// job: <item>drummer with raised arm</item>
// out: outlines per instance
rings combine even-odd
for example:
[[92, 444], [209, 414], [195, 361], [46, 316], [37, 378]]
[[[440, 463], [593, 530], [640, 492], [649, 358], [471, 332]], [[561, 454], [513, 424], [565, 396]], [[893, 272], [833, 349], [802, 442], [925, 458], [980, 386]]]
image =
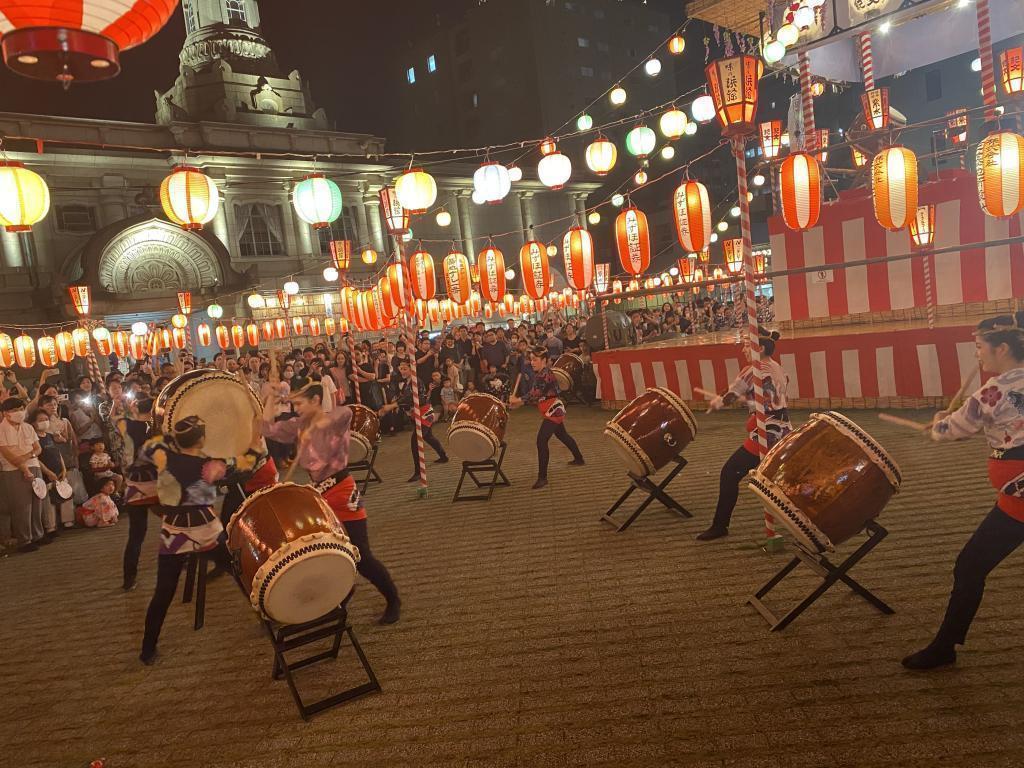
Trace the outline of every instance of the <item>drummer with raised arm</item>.
[[538, 476], [532, 488], [539, 489], [547, 486], [547, 472], [549, 460], [549, 442], [552, 436], [557, 437], [572, 453], [573, 458], [568, 464], [572, 466], [584, 465], [584, 459], [575, 440], [568, 432], [565, 426], [566, 410], [564, 403], [558, 396], [559, 390], [558, 383], [549, 365], [548, 351], [545, 347], [537, 346], [530, 351], [530, 364], [535, 375], [531, 388], [524, 398], [519, 398], [513, 394], [508, 401], [512, 407], [518, 407], [526, 403], [536, 404], [542, 416], [542, 421], [537, 434]]
[[923, 649], [903, 659], [902, 663], [907, 669], [926, 670], [956, 663], [956, 645], [964, 645], [968, 630], [981, 603], [987, 575], [1024, 542], [1024, 311], [980, 321], [975, 331], [977, 355], [983, 370], [994, 375], [953, 413], [939, 412], [933, 421], [930, 432], [932, 439], [938, 441], [965, 439], [983, 430], [992, 451], [988, 461], [988, 477], [997, 494], [996, 502], [958, 555], [953, 572], [953, 586], [944, 618], [933, 640]]
[[[754, 396], [754, 370], [749, 358], [749, 351], [744, 346], [744, 353], [748, 364], [741, 371], [725, 394], [714, 398], [709, 405], [709, 411], [716, 411], [741, 399], [745, 401], [750, 413], [746, 425], [748, 436], [742, 446], [735, 451], [722, 467], [718, 502], [712, 525], [696, 537], [698, 541], [711, 541], [726, 536], [733, 511], [738, 499], [739, 485], [745, 476], [760, 463]], [[768, 449], [793, 429], [789, 419], [787, 394], [788, 378], [780, 363], [773, 358], [780, 334], [759, 328], [758, 339], [763, 377], [762, 382], [765, 404]]]
[[[409, 361], [402, 361], [399, 365], [399, 377], [392, 383], [391, 402], [383, 406], [378, 412], [381, 417], [393, 412], [402, 411], [411, 422], [415, 417], [412, 384], [412, 369]], [[436, 416], [427, 399], [426, 389], [422, 379], [417, 379], [423, 439], [438, 455], [437, 464], [447, 463], [449, 458], [442, 445], [431, 430]], [[419, 462], [418, 443], [415, 428], [411, 435], [411, 449], [413, 464], [413, 473], [407, 482], [413, 482], [419, 479]]]
[[393, 624], [399, 620], [401, 603], [397, 589], [387, 568], [373, 555], [370, 546], [365, 506], [354, 479], [347, 469], [352, 411], [348, 406], [340, 406], [327, 413], [322, 409], [323, 388], [318, 384], [309, 383], [290, 397], [299, 418], [273, 422], [278, 396], [272, 392], [265, 403], [262, 432], [266, 438], [282, 443], [296, 445], [296, 463], [308, 472], [313, 485], [332, 509], [361, 556], [357, 567], [359, 572], [377, 588], [386, 600], [386, 609], [378, 621], [382, 624]]

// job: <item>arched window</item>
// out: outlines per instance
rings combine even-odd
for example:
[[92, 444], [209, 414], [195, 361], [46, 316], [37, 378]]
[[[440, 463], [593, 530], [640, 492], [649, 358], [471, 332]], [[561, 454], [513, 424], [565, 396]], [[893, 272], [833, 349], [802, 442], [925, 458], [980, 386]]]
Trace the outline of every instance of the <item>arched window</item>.
[[228, 24], [238, 24], [247, 25], [245, 5], [245, 0], [226, 0], [226, 8], [228, 16]]
[[260, 203], [252, 203], [236, 206], [236, 217], [240, 230], [238, 243], [240, 257], [245, 258], [279, 256], [284, 254], [279, 207]]

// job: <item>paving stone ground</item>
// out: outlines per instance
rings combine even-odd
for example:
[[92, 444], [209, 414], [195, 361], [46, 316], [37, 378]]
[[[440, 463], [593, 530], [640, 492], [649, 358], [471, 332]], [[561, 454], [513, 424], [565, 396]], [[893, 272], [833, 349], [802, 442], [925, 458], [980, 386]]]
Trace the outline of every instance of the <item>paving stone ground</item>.
[[[353, 623], [385, 690], [302, 723], [283, 683], [270, 681], [271, 648], [247, 602], [227, 578], [210, 584], [205, 629], [192, 632], [190, 607], [175, 603], [165, 624], [159, 664], [146, 669], [135, 660], [155, 572], [155, 526], [151, 526], [137, 592], [120, 592], [120, 560], [128, 522], [108, 530], [71, 532], [38, 553], [0, 560], [0, 766], [77, 768], [102, 755], [110, 768], [201, 766], [232, 768], [359, 766], [1019, 766], [1024, 765], [1024, 614], [1019, 593], [1024, 553], [1018, 552], [993, 574], [977, 623], [958, 668], [930, 674], [907, 674], [897, 661], [926, 642], [941, 616], [956, 553], [992, 503], [984, 474], [984, 441], [936, 446], [865, 411], [851, 414], [901, 462], [906, 485], [880, 518], [891, 534], [853, 573], [897, 609], [885, 617], [844, 589], [835, 588], [783, 633], [772, 634], [744, 599], [786, 561], [758, 550], [761, 508], [745, 490], [728, 539], [699, 546], [692, 538], [708, 524], [717, 492], [717, 470], [741, 439], [743, 417], [737, 412], [699, 417], [701, 431], [672, 490], [696, 515], [690, 522], [653, 507], [622, 535], [597, 521], [626, 483], [622, 468], [600, 430], [610, 413], [574, 407], [568, 421], [588, 460], [586, 468], [566, 468], [567, 452], [554, 441], [550, 487], [534, 493], [536, 411], [513, 413], [506, 468], [514, 487], [497, 491], [491, 503], [451, 504], [458, 468], [430, 466], [430, 496], [419, 502], [404, 481], [410, 473], [407, 438], [386, 439], [378, 462], [386, 484], [371, 488], [368, 500], [373, 548], [393, 573], [403, 595], [403, 621], [386, 629], [373, 624], [383, 601], [366, 582], [354, 598]], [[302, 674], [314, 693], [356, 671], [346, 657]], [[772, 594], [776, 608], [795, 601], [816, 584], [804, 569]]]

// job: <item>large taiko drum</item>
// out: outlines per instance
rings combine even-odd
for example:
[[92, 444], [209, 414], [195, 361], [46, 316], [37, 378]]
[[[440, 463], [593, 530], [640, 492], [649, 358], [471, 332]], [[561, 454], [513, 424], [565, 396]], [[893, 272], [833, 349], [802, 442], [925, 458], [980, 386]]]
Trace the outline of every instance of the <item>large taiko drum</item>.
[[351, 543], [334, 513], [319, 493], [310, 486], [282, 483], [256, 492], [247, 498], [228, 523], [228, 545], [231, 552], [237, 554], [242, 584], [249, 590], [252, 607], [265, 617], [283, 624], [298, 624], [321, 617], [339, 605], [354, 586], [359, 552]]
[[682, 452], [697, 435], [697, 427], [695, 419], [689, 408], [675, 393], [663, 388], [651, 388], [624, 407], [606, 426], [604, 434], [611, 438], [612, 445], [631, 473], [644, 476], [654, 474]]
[[162, 416], [162, 428], [165, 434], [173, 434], [173, 424], [190, 416], [198, 416], [206, 423], [206, 432], [203, 451], [209, 457], [227, 459], [244, 455], [255, 440], [254, 421], [262, 412], [261, 404], [245, 381], [231, 373], [210, 369], [196, 369], [177, 377], [167, 384], [159, 394], [155, 407]]
[[504, 439], [508, 418], [506, 405], [498, 399], [485, 393], [474, 393], [463, 398], [456, 411], [448, 435], [449, 448], [454, 455], [465, 461], [476, 462], [488, 460], [496, 454]]
[[585, 362], [579, 355], [572, 353], [562, 353], [552, 366], [552, 372], [558, 384], [560, 391], [565, 392], [571, 391], [577, 387], [585, 367]]
[[850, 419], [836, 412], [814, 413], [805, 425], [781, 438], [764, 457], [750, 479], [750, 486], [762, 499], [768, 512], [785, 524], [800, 545], [812, 551], [822, 552], [829, 551], [863, 530], [865, 526], [879, 515], [892, 496], [898, 491], [902, 481], [900, 470], [882, 446]]
[[349, 461], [353, 463], [365, 461], [380, 438], [380, 424], [378, 416], [371, 408], [358, 404], [349, 405], [353, 413], [350, 429]]

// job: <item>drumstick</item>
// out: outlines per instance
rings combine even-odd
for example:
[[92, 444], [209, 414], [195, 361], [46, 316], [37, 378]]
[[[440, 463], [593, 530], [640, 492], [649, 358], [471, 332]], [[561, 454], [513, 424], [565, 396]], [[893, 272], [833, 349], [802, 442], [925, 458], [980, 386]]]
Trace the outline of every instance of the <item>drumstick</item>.
[[718, 396], [717, 393], [706, 390], [699, 387], [693, 387], [692, 390], [694, 394], [702, 396], [708, 398], [713, 399]]
[[959, 390], [950, 401], [947, 411], [950, 412], [957, 410], [961, 407], [966, 397], [968, 391], [976, 376], [980, 376], [980, 366], [971, 371], [964, 380]]
[[518, 394], [518, 388], [522, 377], [522, 373], [518, 373], [515, 383], [511, 391], [510, 396], [513, 397], [518, 397], [517, 392]]
[[905, 427], [921, 431], [927, 430], [931, 428], [931, 424], [923, 423], [883, 412], [878, 414], [878, 418], [883, 421]]

